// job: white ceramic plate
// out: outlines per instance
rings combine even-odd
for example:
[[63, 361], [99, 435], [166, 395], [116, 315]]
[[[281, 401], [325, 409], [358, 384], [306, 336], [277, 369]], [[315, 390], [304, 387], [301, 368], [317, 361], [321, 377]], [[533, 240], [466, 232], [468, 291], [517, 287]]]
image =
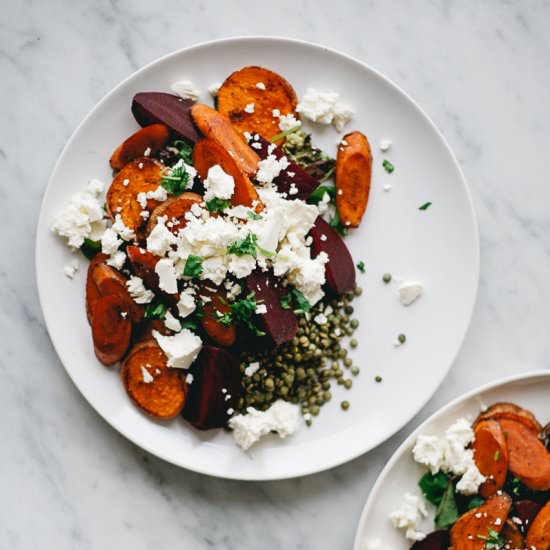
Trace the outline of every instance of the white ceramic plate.
[[[458, 165], [441, 134], [413, 101], [386, 78], [362, 63], [321, 46], [291, 40], [268, 38], [238, 38], [202, 44], [169, 55], [138, 71], [116, 87], [88, 115], [69, 140], [53, 172], [44, 197], [37, 234], [36, 262], [39, 293], [50, 336], [65, 368], [86, 399], [115, 428], [142, 448], [175, 464], [211, 475], [241, 479], [277, 479], [309, 474], [341, 464], [375, 447], [407, 423], [434, 393], [448, 371], [463, 340], [472, 313], [478, 281], [479, 249], [476, 223], [468, 190]], [[338, 405], [345, 391], [336, 388], [333, 403], [325, 408], [314, 426], [283, 442], [269, 437], [250, 453], [244, 455], [224, 432], [198, 433], [179, 419], [166, 425], [154, 422], [142, 415], [129, 401], [115, 373], [101, 366], [95, 359], [84, 308], [85, 261], [74, 281], [63, 276], [63, 267], [72, 256], [62, 242], [49, 231], [52, 221], [74, 192], [83, 190], [92, 176], [110, 182], [108, 158], [120, 141], [138, 128], [129, 109], [133, 94], [140, 91], [169, 91], [170, 83], [183, 78], [192, 80], [203, 93], [201, 101], [212, 102], [206, 88], [241, 67], [250, 64], [263, 65], [283, 74], [301, 96], [309, 85], [326, 91], [339, 90], [342, 100], [354, 107], [356, 115], [348, 128], [364, 130], [372, 142], [375, 157], [372, 188], [368, 211], [361, 228], [347, 240], [356, 261], [365, 261], [367, 273], [357, 277], [365, 291], [355, 307], [361, 322], [358, 338], [360, 345], [352, 357], [362, 370], [349, 396], [351, 407], [345, 414]], [[383, 272], [424, 282], [427, 294], [408, 309], [399, 304], [396, 286], [381, 283]], [[340, 136], [332, 127], [316, 128], [315, 142], [333, 154]], [[396, 165], [394, 174], [385, 173], [377, 146], [382, 137], [391, 137], [395, 145], [386, 156]], [[399, 333], [407, 334], [407, 344], [398, 349], [392, 344]], [[434, 203], [426, 212], [417, 208], [426, 201]], [[393, 184], [392, 192], [382, 191], [385, 183]], [[376, 385], [374, 375], [382, 375], [384, 382]]]
[[[383, 547], [395, 550], [409, 550], [412, 544], [406, 540], [401, 532], [394, 529], [389, 521], [389, 514], [398, 507], [405, 492], [418, 493], [417, 482], [426, 470], [412, 459], [412, 449], [418, 434], [442, 434], [458, 417], [468, 417], [473, 420], [479, 413], [482, 407], [501, 401], [513, 402], [532, 411], [543, 424], [550, 420], [550, 409], [548, 397], [550, 393], [550, 371], [536, 371], [502, 379], [474, 390], [458, 398], [437, 412], [429, 418], [411, 434], [396, 451], [380, 474], [367, 500], [361, 516], [355, 539], [354, 550], [366, 550], [368, 541], [379, 539]], [[426, 519], [426, 530], [433, 530], [433, 516]]]

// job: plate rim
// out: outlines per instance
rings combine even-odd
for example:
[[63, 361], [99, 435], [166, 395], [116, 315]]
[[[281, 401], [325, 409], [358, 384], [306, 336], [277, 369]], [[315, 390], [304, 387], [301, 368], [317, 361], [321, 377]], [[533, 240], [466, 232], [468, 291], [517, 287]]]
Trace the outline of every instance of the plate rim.
[[543, 369], [541, 370], [532, 370], [525, 372], [508, 376], [477, 386], [458, 396], [450, 402], [438, 409], [410, 433], [395, 450], [378, 475], [375, 482], [368, 493], [357, 526], [353, 546], [353, 550], [362, 550], [361, 544], [363, 540], [361, 537], [364, 523], [370, 510], [374, 504], [374, 498], [395, 465], [411, 445], [414, 440], [428, 425], [444, 416], [448, 411], [464, 402], [481, 394], [507, 385], [532, 379], [541, 378], [550, 378], [550, 369]]
[[[147, 63], [118, 82], [92, 107], [76, 126], [58, 156], [42, 193], [40, 210], [36, 228], [34, 258], [35, 267], [34, 273], [40, 306], [49, 338], [60, 362], [73, 384], [96, 413], [110, 426], [136, 446], [169, 463], [202, 474], [225, 479], [249, 481], [263, 481], [295, 478], [326, 471], [351, 461], [374, 449], [390, 438], [415, 418], [437, 392], [448, 375], [458, 356], [470, 327], [479, 291], [480, 269], [480, 240], [478, 222], [471, 192], [466, 179], [459, 163], [444, 135], [424, 109], [404, 90], [391, 79], [369, 64], [341, 51], [316, 42], [300, 39], [268, 35], [240, 35], [204, 41], [174, 50]], [[127, 82], [158, 64], [194, 50], [221, 44], [241, 43], [248, 42], [280, 43], [303, 46], [330, 53], [356, 64], [368, 72], [372, 73], [404, 98], [419, 113], [439, 139], [447, 153], [458, 175], [462, 189], [465, 195], [472, 226], [473, 244], [475, 248], [475, 255], [473, 268], [475, 285], [463, 330], [457, 339], [447, 368], [442, 371], [433, 391], [416, 408], [405, 423], [392, 432], [373, 440], [367, 445], [342, 457], [334, 458], [312, 468], [297, 470], [291, 473], [270, 474], [261, 476], [251, 476], [244, 473], [236, 473], [215, 471], [171, 457], [141, 442], [138, 443], [132, 435], [121, 429], [95, 407], [84, 391], [77, 383], [70, 370], [61, 359], [58, 347], [51, 336], [49, 317], [45, 314], [44, 303], [46, 292], [38, 272], [39, 266], [39, 241], [41, 232], [47, 224], [46, 215], [43, 206], [67, 150], [80, 132], [81, 128], [93, 117], [98, 109]]]

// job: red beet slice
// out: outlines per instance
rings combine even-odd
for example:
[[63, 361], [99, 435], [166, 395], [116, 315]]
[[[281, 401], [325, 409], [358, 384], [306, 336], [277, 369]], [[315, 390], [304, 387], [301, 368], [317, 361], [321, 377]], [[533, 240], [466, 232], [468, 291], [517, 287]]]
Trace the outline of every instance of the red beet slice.
[[290, 340], [296, 335], [298, 328], [298, 321], [296, 316], [291, 309], [284, 309], [281, 305], [280, 301], [284, 295], [288, 294], [288, 290], [282, 286], [280, 282], [269, 272], [263, 272], [260, 270], [256, 270], [246, 278], [246, 285], [249, 291], [255, 293], [257, 300], [266, 306], [267, 310], [265, 314], [259, 315], [259, 322], [263, 329], [275, 344], [279, 345]]
[[175, 137], [182, 138], [193, 144], [201, 138], [201, 137], [192, 120], [191, 115], [191, 108], [195, 102], [191, 100], [181, 98], [175, 95], [161, 92], [140, 92], [135, 95], [132, 102], [132, 112], [138, 123], [142, 126], [146, 126], [157, 123], [163, 124], [167, 126]]
[[526, 500], [521, 500], [514, 503], [514, 515], [520, 519], [522, 523], [520, 526], [523, 532], [527, 532], [530, 525], [537, 514], [541, 508], [541, 504], [535, 501], [524, 499]]
[[411, 550], [447, 550], [449, 546], [449, 532], [446, 530], [441, 530], [430, 533], [421, 541], [417, 541], [412, 545]]
[[320, 252], [324, 252], [328, 255], [329, 261], [325, 266], [326, 270], [326, 284], [329, 290], [334, 293], [339, 295], [353, 290], [356, 285], [356, 280], [355, 267], [350, 252], [342, 239], [331, 226], [320, 217], [318, 217], [314, 226], [309, 233], [313, 240], [312, 247], [312, 256], [316, 257]]
[[182, 416], [198, 429], [205, 430], [224, 427], [235, 409], [241, 396], [241, 374], [238, 358], [227, 350], [206, 344], [202, 349], [197, 359], [190, 370], [194, 380], [188, 386], [189, 392]]
[[[297, 199], [306, 200], [319, 185], [320, 183], [317, 179], [309, 174], [301, 167], [289, 158], [289, 166], [284, 170], [280, 174], [274, 181], [279, 192], [288, 194], [288, 199]], [[272, 144], [260, 136], [259, 141], [255, 142], [261, 144], [261, 149], [254, 149], [262, 160], [267, 158], [269, 154], [272, 154], [278, 159], [285, 155], [282, 149]], [[293, 182], [299, 193], [293, 194], [289, 194]]]

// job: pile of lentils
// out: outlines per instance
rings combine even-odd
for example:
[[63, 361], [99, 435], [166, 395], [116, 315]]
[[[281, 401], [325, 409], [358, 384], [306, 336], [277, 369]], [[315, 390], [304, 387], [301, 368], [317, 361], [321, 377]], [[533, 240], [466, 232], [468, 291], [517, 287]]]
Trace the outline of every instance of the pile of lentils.
[[[299, 405], [307, 424], [311, 426], [312, 418], [320, 413], [321, 407], [332, 400], [331, 386], [334, 382], [349, 390], [353, 384], [352, 378], [358, 375], [360, 371], [348, 355], [348, 350], [343, 347], [344, 339], [350, 337], [349, 346], [356, 349], [358, 341], [352, 337], [359, 324], [358, 319], [351, 319], [354, 309], [351, 303], [355, 297], [360, 296], [363, 290], [357, 286], [354, 291], [333, 299], [324, 300], [312, 308], [310, 312], [300, 316], [298, 332], [292, 340], [275, 348], [254, 352], [243, 352], [240, 357], [241, 364], [243, 395], [239, 403], [239, 410], [244, 413], [247, 407], [253, 407], [259, 410], [266, 410], [276, 400], [281, 399]], [[259, 368], [251, 375], [245, 374], [250, 364], [259, 363]], [[339, 404], [343, 410], [349, 409], [350, 403], [346, 399]]]

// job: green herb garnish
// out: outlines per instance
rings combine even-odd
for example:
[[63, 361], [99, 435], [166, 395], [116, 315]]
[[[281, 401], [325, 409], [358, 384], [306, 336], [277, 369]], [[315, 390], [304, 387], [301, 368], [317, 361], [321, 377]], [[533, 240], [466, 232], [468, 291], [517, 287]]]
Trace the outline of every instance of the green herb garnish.
[[311, 134], [307, 134], [302, 131], [294, 131], [288, 135], [284, 143], [281, 147], [285, 155], [296, 163], [312, 176], [322, 182], [331, 177], [335, 170], [335, 160], [321, 150], [313, 146], [311, 140]]
[[218, 322], [227, 326], [235, 322], [240, 322], [244, 324], [257, 336], [264, 336], [265, 333], [257, 328], [252, 321], [254, 315], [258, 304], [255, 297], [255, 292], [251, 292], [244, 298], [236, 301], [230, 305], [230, 311], [219, 317]]
[[188, 165], [192, 165], [192, 155], [193, 147], [185, 141], [179, 140], [174, 141], [174, 147], [178, 149], [178, 156]]
[[270, 143], [275, 143], [298, 131], [300, 129], [301, 125], [302, 124], [299, 124], [294, 127], [288, 130], [284, 131], [281, 132], [270, 139]]
[[432, 504], [437, 505], [441, 502], [443, 495], [449, 484], [449, 478], [444, 472], [437, 472], [435, 475], [428, 471], [419, 481], [418, 484], [426, 499]]
[[235, 242], [228, 246], [227, 250], [229, 254], [234, 254], [238, 256], [250, 255], [256, 258], [257, 256], [257, 235], [249, 233], [244, 239]]
[[202, 257], [194, 255], [189, 255], [186, 261], [183, 273], [184, 276], [193, 278], [201, 276], [203, 270], [202, 265]]
[[[318, 204], [322, 199], [325, 193], [327, 193], [331, 199], [335, 199], [336, 195], [336, 187], [332, 184], [324, 184], [319, 186], [312, 192], [308, 198], [308, 202], [312, 204]], [[336, 201], [331, 201], [332, 203]]]
[[346, 227], [341, 223], [338, 211], [336, 210], [334, 216], [329, 223], [330, 227], [331, 227], [336, 230], [336, 232], [340, 234], [341, 236], [345, 236], [347, 235], [349, 231], [347, 227]]
[[467, 509], [470, 510], [476, 508], [480, 506], [485, 502], [483, 498], [478, 496], [475, 496], [471, 498], [472, 499], [468, 502]]
[[476, 535], [477, 538], [486, 542], [485, 546], [485, 550], [498, 550], [502, 549], [505, 543], [504, 537], [502, 536], [496, 531], [490, 528], [487, 536], [480, 535]]
[[170, 193], [176, 196], [181, 195], [187, 188], [190, 177], [185, 165], [181, 160], [176, 165], [167, 171], [166, 175], [163, 176], [161, 180], [161, 185]]
[[198, 324], [195, 320], [186, 318], [188, 319], [186, 319], [180, 320], [180, 322], [182, 329], [188, 329], [193, 331], [197, 331], [198, 329]]
[[217, 198], [214, 198], [205, 203], [207, 208], [209, 212], [223, 211], [231, 205], [230, 200]]
[[263, 219], [263, 217], [259, 215], [255, 212], [252, 210], [248, 210], [247, 214], [249, 219], [253, 220], [254, 221], [258, 221]]
[[280, 304], [283, 309], [290, 309], [292, 306], [292, 296], [289, 292], [289, 294], [285, 295], [280, 298]]
[[149, 320], [156, 319], [164, 319], [165, 316], [168, 309], [167, 305], [159, 301], [155, 301], [149, 304], [148, 304], [145, 310], [144, 314], [144, 318]]
[[86, 238], [85, 238], [83, 243], [80, 248], [81, 252], [90, 260], [94, 258], [96, 254], [100, 252], [102, 248], [101, 241], [96, 241]]
[[429, 202], [429, 201], [421, 205], [418, 209], [422, 211], [427, 210], [432, 204], [432, 202]]
[[395, 168], [393, 164], [389, 161], [386, 159], [384, 159], [382, 163], [383, 166], [386, 171], [386, 172], [390, 174], [394, 172]]
[[310, 311], [311, 307], [310, 303], [303, 294], [302, 292], [297, 289], [293, 289], [291, 292], [293, 298], [296, 305], [296, 307], [294, 310], [295, 313], [305, 313]]
[[449, 482], [436, 509], [435, 518], [435, 525], [436, 529], [445, 529], [453, 525], [459, 517], [457, 504], [455, 499], [454, 484]]
[[364, 261], [361, 260], [356, 264], [359, 271], [364, 274], [366, 271], [365, 265]]

